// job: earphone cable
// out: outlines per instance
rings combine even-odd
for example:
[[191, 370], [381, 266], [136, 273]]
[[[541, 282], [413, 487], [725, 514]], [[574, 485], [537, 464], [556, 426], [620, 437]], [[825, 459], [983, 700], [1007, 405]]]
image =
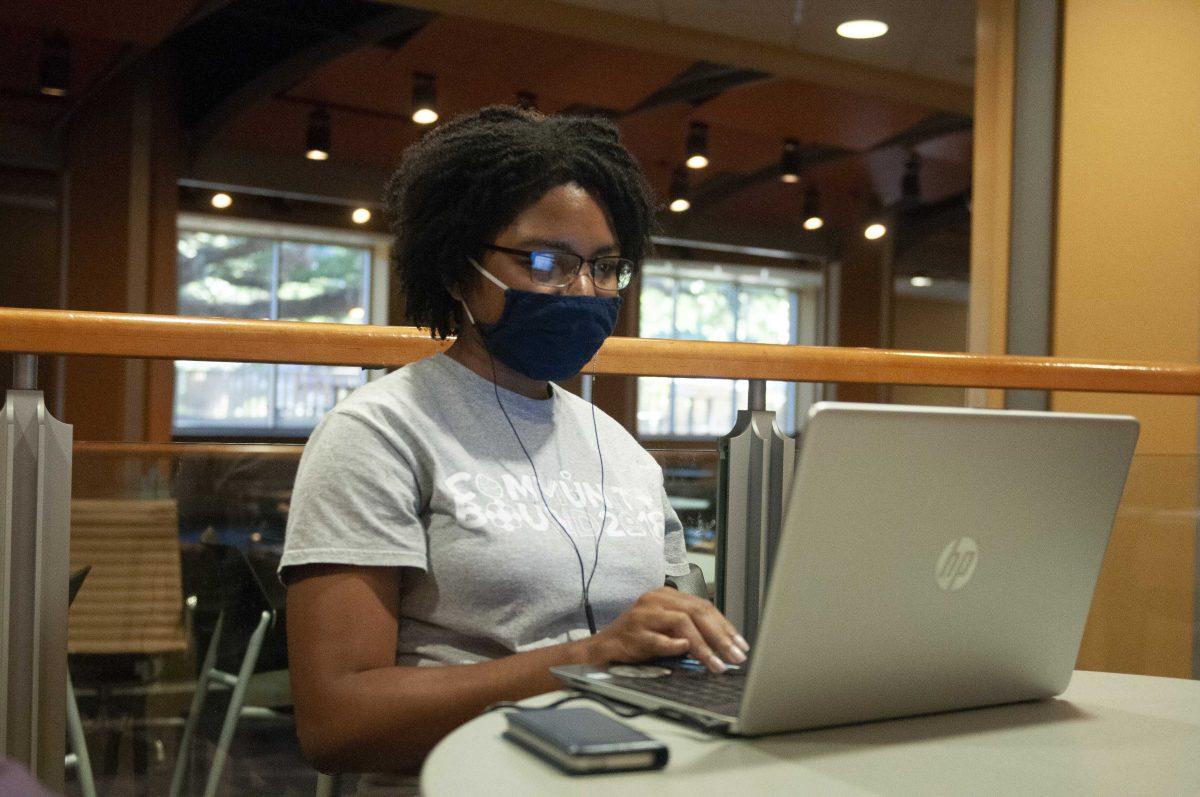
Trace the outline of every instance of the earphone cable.
[[[585, 569], [581, 552], [565, 526], [549, 506], [540, 482], [540, 478], [535, 465], [500, 397], [496, 376], [495, 361], [489, 350], [489, 360], [493, 377], [492, 381], [496, 400], [523, 453], [530, 465], [541, 500], [549, 516], [554, 520], [560, 531], [572, 548], [579, 566], [583, 605], [589, 632], [594, 636], [597, 632], [597, 627], [590, 601], [589, 592], [591, 576], [585, 576]], [[599, 538], [603, 533], [603, 522], [597, 538], [591, 575], [594, 576], [598, 560]], [[607, 509], [606, 497], [603, 492], [604, 480], [603, 459], [601, 453], [601, 490], [604, 507], [604, 516], [606, 521]], [[595, 430], [595, 408], [592, 404], [594, 432]], [[599, 451], [598, 431], [596, 435], [597, 446]]]
[[[602, 498], [603, 513], [599, 531], [596, 535], [593, 564], [585, 586], [585, 597], [588, 592], [598, 564], [599, 546], [606, 527], [607, 513], [607, 497], [605, 489], [605, 471], [603, 454], [599, 439], [595, 405], [593, 396], [589, 395], [589, 401], [600, 468], [600, 490]], [[594, 391], [596, 374], [594, 358], [592, 368], [592, 382], [591, 387]]]

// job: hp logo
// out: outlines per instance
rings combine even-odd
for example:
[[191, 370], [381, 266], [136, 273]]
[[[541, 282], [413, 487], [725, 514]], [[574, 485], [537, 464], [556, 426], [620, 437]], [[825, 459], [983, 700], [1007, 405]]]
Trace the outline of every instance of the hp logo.
[[944, 591], [956, 591], [962, 588], [971, 578], [975, 570], [978, 558], [977, 544], [971, 537], [961, 537], [947, 544], [937, 561], [935, 573], [938, 586]]

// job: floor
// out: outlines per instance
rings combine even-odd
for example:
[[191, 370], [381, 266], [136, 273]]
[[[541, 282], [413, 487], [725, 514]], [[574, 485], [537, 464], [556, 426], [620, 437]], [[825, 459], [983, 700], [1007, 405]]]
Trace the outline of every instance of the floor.
[[[85, 730], [98, 795], [105, 797], [136, 797], [168, 794], [177, 757], [181, 724], [115, 724], [100, 728], [94, 723], [85, 723]], [[239, 723], [216, 793], [222, 795], [269, 795], [310, 797], [315, 793], [316, 773], [305, 762], [300, 752], [291, 718], [283, 716], [270, 719], [244, 717]], [[198, 733], [191, 747], [182, 795], [202, 795], [215, 750], [215, 736]], [[66, 795], [81, 795], [74, 773], [68, 771]], [[354, 778], [343, 779], [341, 794], [354, 794]]]

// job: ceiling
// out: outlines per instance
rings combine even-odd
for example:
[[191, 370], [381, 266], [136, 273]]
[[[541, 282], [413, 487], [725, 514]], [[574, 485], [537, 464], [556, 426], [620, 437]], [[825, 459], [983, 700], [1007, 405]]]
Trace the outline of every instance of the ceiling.
[[[503, 23], [418, 9], [354, 0], [234, 0], [204, 3], [187, 0], [127, 0], [102, 4], [81, 0], [12, 5], [0, 25], [0, 159], [15, 130], [54, 137], [95, 87], [153, 48], [170, 48], [181, 59], [181, 114], [190, 145], [187, 167], [196, 175], [243, 185], [290, 184], [346, 200], [375, 201], [383, 179], [422, 130], [408, 119], [412, 72], [436, 73], [443, 118], [488, 104], [512, 102], [518, 91], [532, 91], [546, 113], [592, 105], [613, 116], [659, 194], [665, 196], [671, 172], [683, 159], [683, 136], [691, 120], [709, 124], [711, 167], [693, 178], [694, 190], [777, 164], [783, 138], [848, 151], [805, 172], [805, 184], [819, 189], [830, 228], [857, 225], [874, 201], [886, 206], [898, 201], [904, 164], [911, 151], [922, 155], [920, 203], [956, 202], [970, 184], [970, 119], [961, 118], [958, 131], [870, 150], [940, 112], [927, 104], [854, 91], [824, 82], [768, 75], [714, 94], [638, 107], [702, 63], [672, 52], [617, 46], [580, 29], [576, 35], [540, 31], [531, 36], [536, 20]], [[974, 4], [968, 0], [886, 3], [869, 0], [805, 0], [795, 24], [796, 3], [789, 0], [576, 0], [575, 5], [733, 36], [941, 81], [970, 83]], [[830, 233], [802, 234], [798, 229], [803, 187], [761, 178], [681, 216], [664, 216], [672, 233], [695, 239], [727, 239], [791, 248], [828, 244]], [[43, 35], [63, 31], [72, 46], [72, 97], [46, 98], [35, 90]], [[334, 147], [330, 161], [318, 165], [301, 158], [306, 117], [316, 102], [330, 108]], [[893, 28], [881, 41], [846, 42], [831, 32], [836, 22], [859, 13], [884, 18]], [[951, 215], [925, 213], [922, 222]], [[965, 262], [938, 271], [965, 270]]]
[[[602, 10], [683, 27], [785, 47], [805, 52], [967, 86], [973, 84], [975, 41], [975, 3], [971, 0], [559, 0], [565, 4]], [[878, 19], [890, 25], [887, 36], [870, 41], [852, 41], [837, 36], [836, 25], [849, 19]]]

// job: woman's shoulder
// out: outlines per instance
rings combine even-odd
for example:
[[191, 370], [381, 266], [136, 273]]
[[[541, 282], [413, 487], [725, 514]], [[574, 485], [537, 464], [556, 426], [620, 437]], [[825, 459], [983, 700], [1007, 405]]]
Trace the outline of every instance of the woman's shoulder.
[[429, 394], [435, 394], [453, 389], [453, 374], [445, 355], [441, 353], [415, 361], [381, 377], [368, 382], [353, 392], [340, 403], [352, 408], [360, 405], [394, 401], [398, 399], [420, 400]]

